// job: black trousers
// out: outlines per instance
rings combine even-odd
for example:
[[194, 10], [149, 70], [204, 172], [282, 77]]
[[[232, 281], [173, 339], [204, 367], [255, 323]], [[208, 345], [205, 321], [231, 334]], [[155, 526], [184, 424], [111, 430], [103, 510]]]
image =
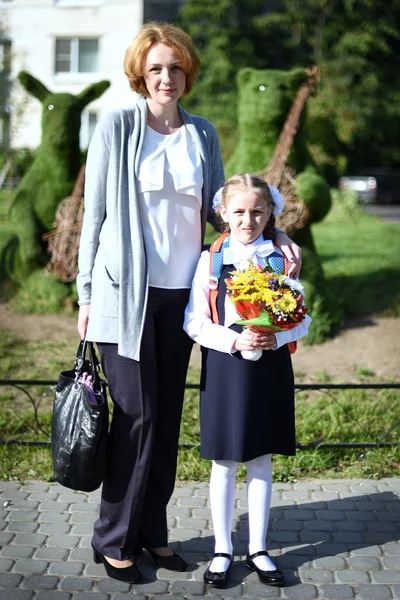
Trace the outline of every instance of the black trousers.
[[139, 362], [118, 355], [117, 344], [98, 343], [103, 371], [107, 379], [114, 409], [110, 430], [107, 468], [103, 484], [99, 517], [94, 526], [93, 544], [99, 552], [117, 560], [124, 560], [130, 558], [144, 547], [159, 547], [168, 545], [166, 507], [174, 489], [180, 424], [186, 377], [192, 345], [192, 341], [183, 330], [184, 310], [188, 301], [190, 289], [173, 290], [150, 288]]

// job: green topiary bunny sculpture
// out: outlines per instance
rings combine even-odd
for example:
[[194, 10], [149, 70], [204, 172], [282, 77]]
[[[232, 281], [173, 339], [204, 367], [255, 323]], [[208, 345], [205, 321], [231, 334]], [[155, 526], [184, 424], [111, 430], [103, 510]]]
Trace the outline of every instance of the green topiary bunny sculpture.
[[[265, 169], [270, 163], [286, 118], [299, 87], [308, 79], [305, 69], [298, 68], [289, 71], [277, 70], [259, 70], [246, 68], [239, 71], [237, 78], [238, 92], [238, 107], [239, 141], [226, 166], [228, 176], [238, 172], [257, 172]], [[292, 238], [303, 248], [303, 263], [301, 277], [306, 289], [308, 305], [311, 306], [314, 302], [321, 303], [325, 293], [323, 272], [312, 236], [311, 225], [322, 220], [330, 210], [331, 204], [330, 188], [322, 176], [309, 151], [303, 125], [304, 115], [303, 111], [290, 151], [288, 162], [295, 170], [295, 188], [297, 196], [303, 200], [309, 210], [306, 225], [292, 234]]]
[[10, 223], [17, 236], [19, 253], [17, 270], [14, 274], [19, 279], [30, 274], [31, 270], [46, 263], [45, 245], [40, 236], [51, 229], [59, 202], [71, 192], [81, 164], [81, 157], [79, 141], [81, 114], [85, 106], [100, 96], [111, 84], [107, 81], [102, 81], [89, 86], [76, 96], [69, 93], [53, 93], [38, 80], [27, 72], [20, 72], [18, 78], [25, 89], [43, 104], [42, 120], [42, 139], [33, 162], [16, 189], [10, 209]]

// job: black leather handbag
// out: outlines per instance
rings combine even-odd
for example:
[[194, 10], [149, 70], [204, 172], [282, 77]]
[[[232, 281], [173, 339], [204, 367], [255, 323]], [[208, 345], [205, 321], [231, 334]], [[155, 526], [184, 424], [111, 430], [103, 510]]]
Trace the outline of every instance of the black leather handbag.
[[[75, 364], [73, 369], [61, 372], [55, 392], [51, 428], [51, 444], [54, 473], [53, 479], [69, 489], [90, 492], [98, 488], [101, 484], [104, 476], [106, 461], [106, 448], [108, 432], [108, 409], [106, 391], [106, 382], [99, 377], [99, 362], [92, 342], [81, 341], [77, 350]], [[84, 382], [89, 378], [91, 386]], [[85, 358], [88, 349], [90, 358]]]

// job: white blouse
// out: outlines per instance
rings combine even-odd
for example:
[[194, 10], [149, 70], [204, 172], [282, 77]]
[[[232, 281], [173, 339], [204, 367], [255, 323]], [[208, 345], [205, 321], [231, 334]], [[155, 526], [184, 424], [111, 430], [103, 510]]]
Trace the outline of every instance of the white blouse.
[[138, 172], [137, 183], [145, 247], [149, 272], [149, 286], [165, 288], [190, 288], [193, 276], [201, 249], [201, 212], [203, 179], [201, 160], [198, 150], [186, 127], [182, 126], [177, 132], [168, 135], [160, 134], [147, 125]]
[[[204, 251], [201, 255], [193, 280], [189, 302], [185, 311], [184, 329], [194, 341], [205, 347], [227, 353], [235, 352], [233, 348], [235, 342], [240, 333], [228, 328], [239, 318], [232, 302], [226, 294], [225, 301], [225, 323], [220, 325], [212, 322], [209, 298], [210, 257], [209, 251]], [[279, 248], [275, 247], [270, 241], [264, 241], [262, 235], [250, 245], [244, 245], [231, 234], [229, 247], [224, 252], [223, 264], [234, 264], [235, 268], [239, 268], [243, 260], [250, 260], [264, 267], [266, 263], [266, 257], [274, 251], [282, 254]], [[275, 333], [276, 341], [276, 349], [289, 342], [295, 341], [307, 334], [311, 319], [307, 314], [305, 319], [298, 325], [292, 329]], [[261, 250], [257, 255], [257, 248]]]

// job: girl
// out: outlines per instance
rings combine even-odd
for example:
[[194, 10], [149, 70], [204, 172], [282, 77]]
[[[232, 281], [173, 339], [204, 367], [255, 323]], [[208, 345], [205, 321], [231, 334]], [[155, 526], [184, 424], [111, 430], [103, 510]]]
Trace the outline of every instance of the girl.
[[[210, 306], [210, 258], [208, 250], [202, 253], [195, 273], [189, 302], [185, 312], [184, 328], [191, 338], [203, 347], [200, 414], [201, 424], [201, 457], [212, 460], [210, 487], [210, 499], [215, 538], [215, 555], [204, 575], [204, 582], [219, 588], [226, 584], [228, 571], [233, 560], [231, 530], [235, 493], [235, 477], [239, 462], [245, 462], [247, 469], [247, 492], [249, 516], [249, 549], [246, 565], [257, 573], [261, 582], [271, 585], [284, 585], [283, 576], [270, 559], [266, 550], [266, 541], [272, 482], [271, 469], [271, 453], [290, 455], [295, 454], [294, 381], [290, 353], [286, 344], [306, 335], [311, 320], [308, 316], [292, 330], [275, 333], [256, 333], [233, 323], [239, 318], [233, 304], [226, 294], [225, 278], [244, 261], [250, 260], [263, 266], [268, 262], [275, 271], [283, 265], [282, 253], [273, 243], [275, 238], [275, 217], [283, 209], [283, 199], [279, 192], [257, 176], [241, 173], [230, 178], [222, 189], [221, 202], [216, 209], [230, 231], [229, 244], [223, 251], [223, 267], [219, 278], [216, 305], [219, 324], [213, 321]], [[256, 361], [244, 359], [241, 351], [249, 351], [263, 349], [261, 358]]]

